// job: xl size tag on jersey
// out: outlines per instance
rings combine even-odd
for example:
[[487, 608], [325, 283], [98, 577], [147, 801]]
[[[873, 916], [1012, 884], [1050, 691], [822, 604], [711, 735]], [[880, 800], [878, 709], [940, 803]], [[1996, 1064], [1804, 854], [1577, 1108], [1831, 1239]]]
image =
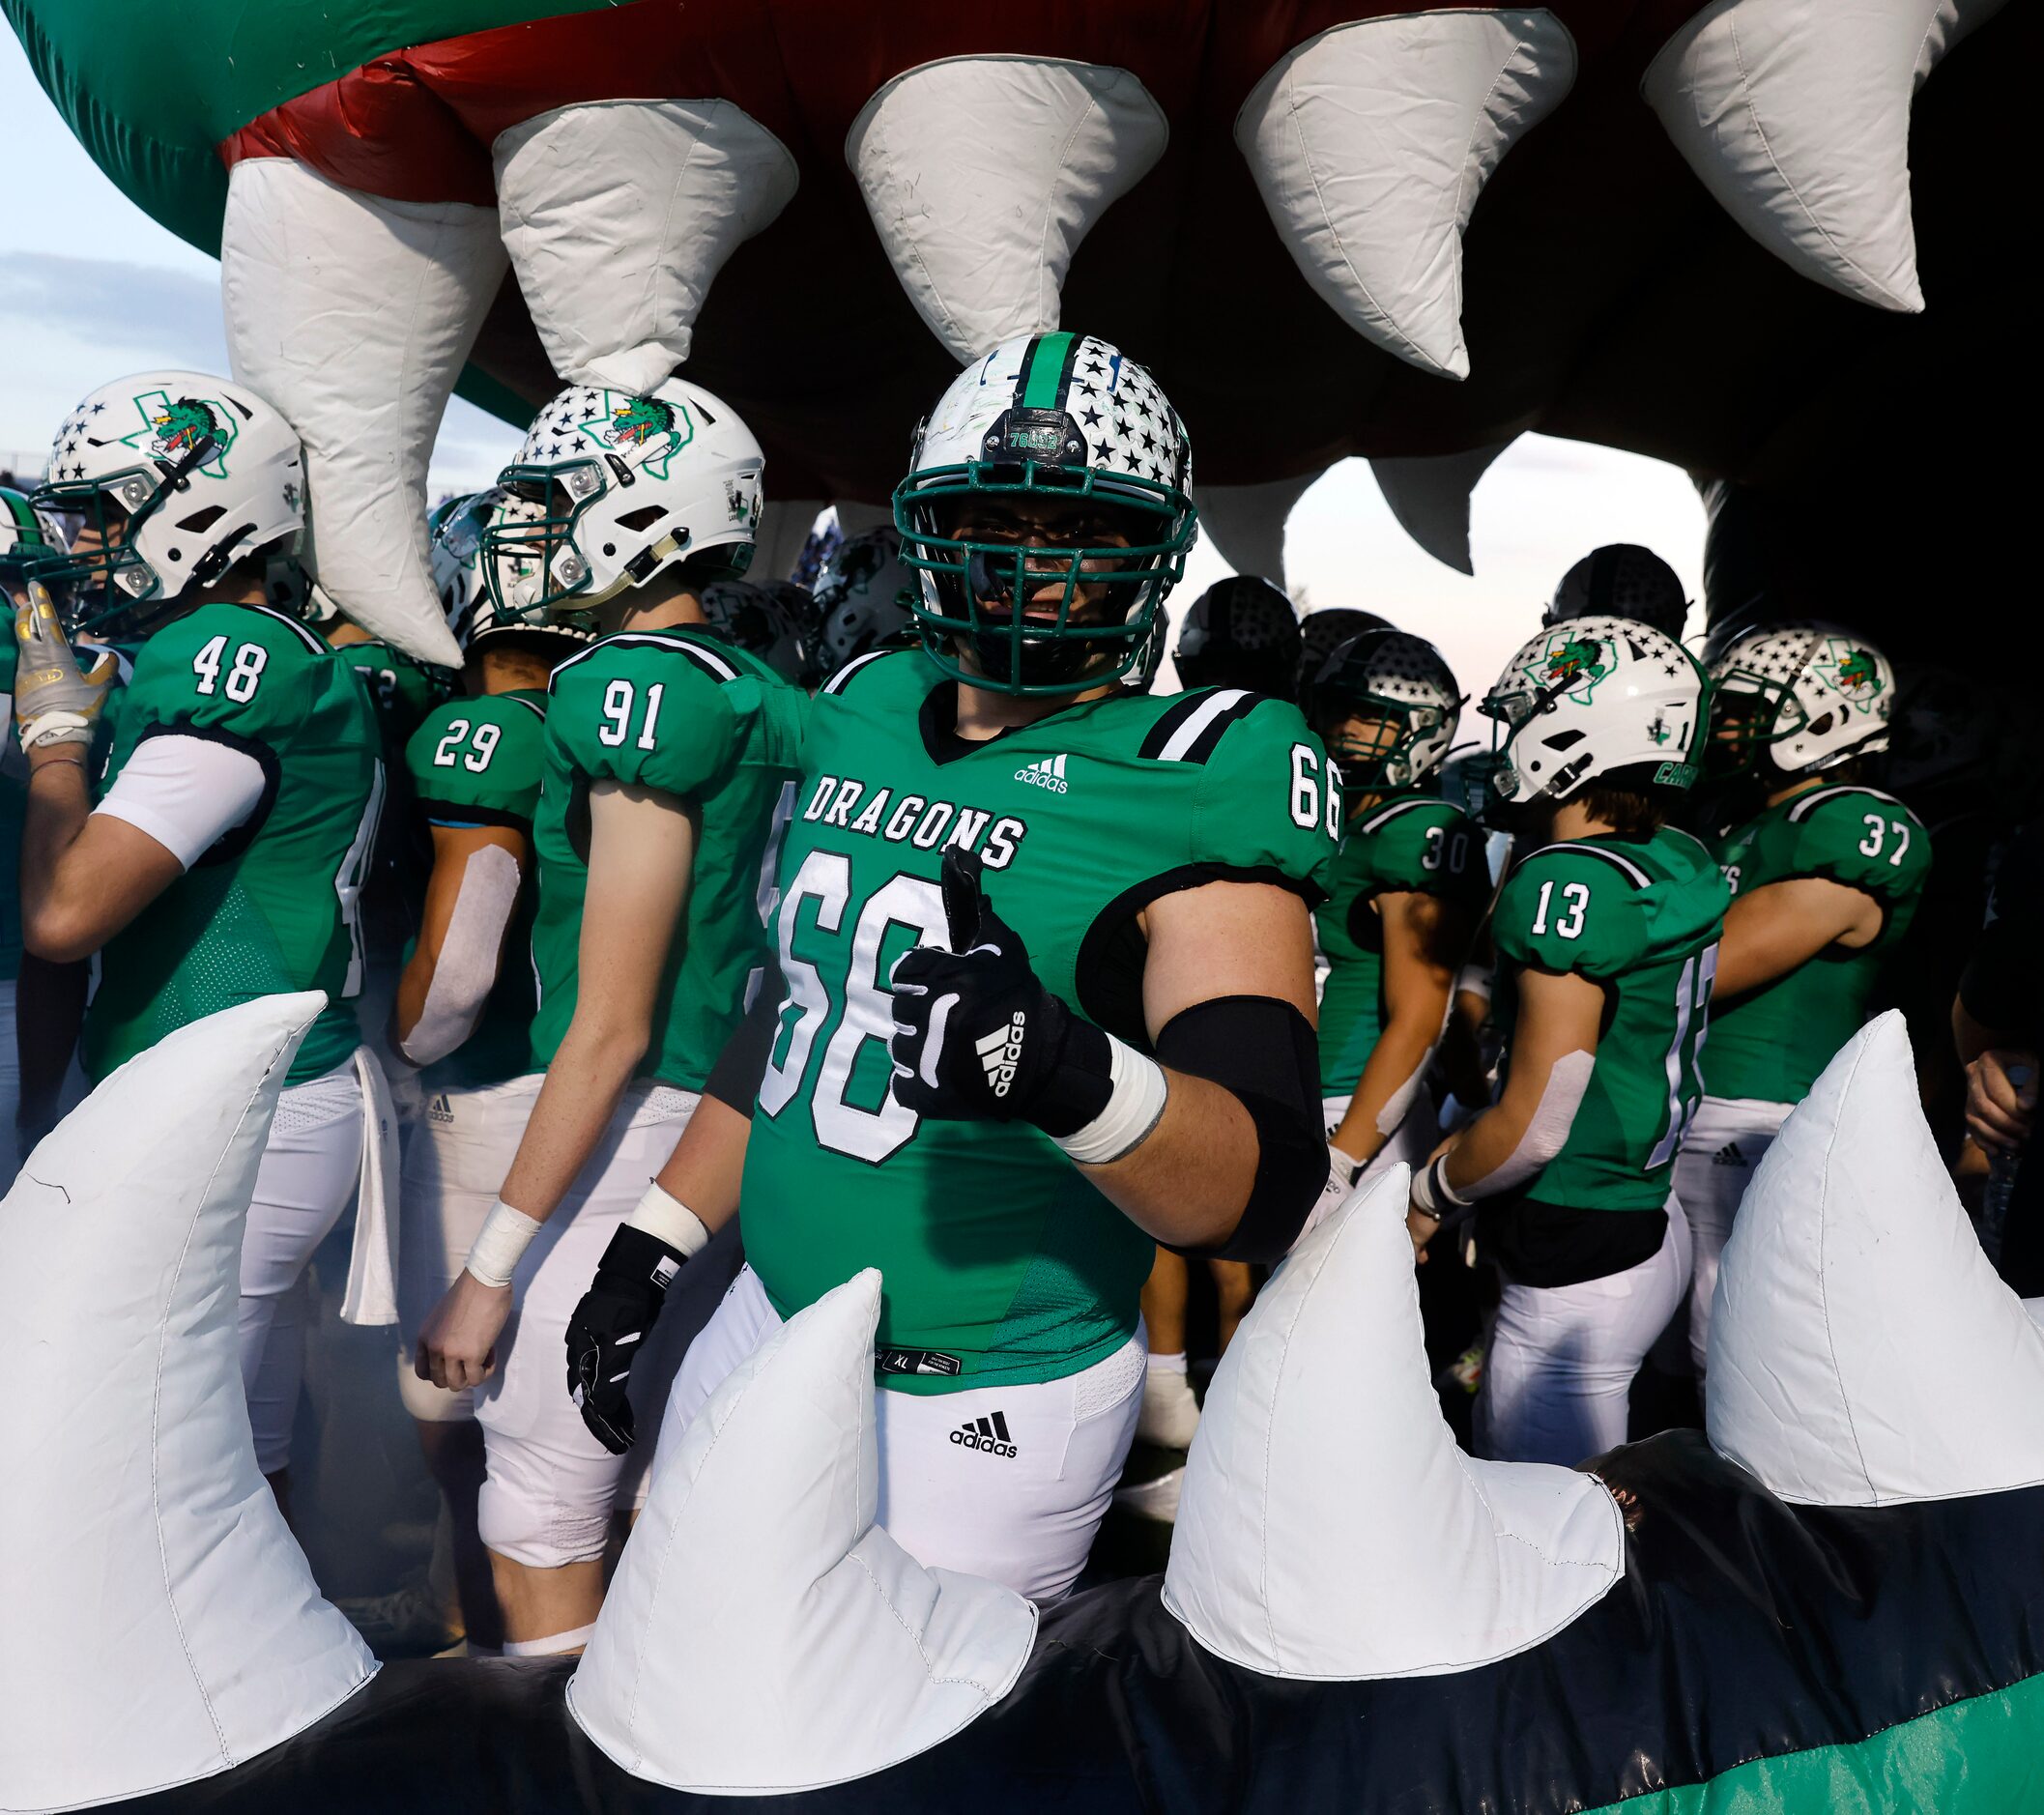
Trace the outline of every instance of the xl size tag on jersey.
[[876, 1352], [876, 1371], [882, 1374], [941, 1376], [957, 1376], [963, 1371], [959, 1357], [936, 1351], [924, 1349], [882, 1347]]

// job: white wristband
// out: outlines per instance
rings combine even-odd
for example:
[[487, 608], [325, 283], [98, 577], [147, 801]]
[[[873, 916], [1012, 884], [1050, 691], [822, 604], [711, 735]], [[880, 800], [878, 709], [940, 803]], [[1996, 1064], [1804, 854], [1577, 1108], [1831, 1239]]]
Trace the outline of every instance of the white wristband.
[[1457, 975], [1454, 994], [1468, 994], [1477, 995], [1486, 1002], [1492, 1000], [1494, 966], [1488, 964], [1479, 965], [1473, 964], [1464, 966]]
[[523, 1254], [543, 1224], [499, 1199], [493, 1205], [473, 1245], [464, 1268], [483, 1284], [495, 1287], [508, 1286]]
[[1110, 1097], [1100, 1114], [1071, 1136], [1051, 1138], [1078, 1164], [1093, 1166], [1108, 1164], [1125, 1157], [1146, 1138], [1163, 1116], [1168, 1089], [1161, 1067], [1110, 1034]]
[[697, 1215], [654, 1181], [650, 1181], [644, 1196], [625, 1220], [627, 1225], [650, 1234], [689, 1259], [710, 1241], [710, 1233]]
[[1414, 1174], [1410, 1191], [1411, 1204], [1423, 1213], [1439, 1220], [1446, 1214], [1443, 1206], [1466, 1208], [1471, 1200], [1457, 1196], [1445, 1177], [1446, 1155], [1444, 1155]]

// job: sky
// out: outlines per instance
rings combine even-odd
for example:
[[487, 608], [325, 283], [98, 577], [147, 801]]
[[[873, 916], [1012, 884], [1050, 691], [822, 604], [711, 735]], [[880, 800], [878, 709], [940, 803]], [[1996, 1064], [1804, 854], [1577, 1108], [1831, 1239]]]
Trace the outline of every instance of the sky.
[[[1437, 643], [1466, 692], [1479, 698], [1539, 621], [1539, 608], [1570, 562], [1601, 542], [1639, 541], [1664, 556], [1700, 598], [1705, 513], [1687, 477], [1673, 466], [1583, 444], [1527, 435], [1487, 471], [1473, 496], [1471, 539], [1475, 577], [1454, 571], [1418, 549], [1391, 516], [1364, 461], [1336, 466], [1298, 504], [1286, 528], [1287, 583], [1314, 607], [1362, 606]], [[35, 80], [14, 34], [0, 29], [0, 167], [13, 175], [0, 223], [0, 468], [40, 469], [50, 432], [83, 393], [115, 376], [156, 365], [226, 372], [216, 261], [189, 247], [129, 202], [78, 146]], [[451, 403], [432, 459], [431, 495], [481, 487], [518, 446], [518, 431], [457, 398]], [[1172, 602], [1174, 617], [1228, 567], [1203, 539]]]

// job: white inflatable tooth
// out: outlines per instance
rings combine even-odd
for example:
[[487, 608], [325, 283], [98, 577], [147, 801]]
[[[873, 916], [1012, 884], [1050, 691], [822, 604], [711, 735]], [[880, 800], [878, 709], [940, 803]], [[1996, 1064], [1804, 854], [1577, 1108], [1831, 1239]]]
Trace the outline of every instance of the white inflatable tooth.
[[1316, 469], [1292, 477], [1240, 486], [1195, 486], [1195, 497], [1202, 532], [1236, 573], [1265, 577], [1285, 591], [1285, 530], [1290, 513], [1304, 494], [1317, 481], [1325, 469]]
[[503, 236], [539, 339], [561, 382], [648, 391], [690, 357], [694, 324], [714, 279], [734, 250], [772, 222], [797, 189], [795, 159], [775, 135], [728, 100], [623, 100], [569, 105], [533, 117], [499, 134], [493, 149]]
[[349, 618], [425, 662], [457, 667], [461, 661], [432, 582], [425, 522], [428, 463], [447, 402], [504, 273], [505, 259], [493, 210], [469, 204], [397, 202], [346, 189], [291, 158], [264, 158], [239, 161], [230, 175], [222, 243], [222, 301], [233, 373], [282, 412], [304, 443], [308, 517], [307, 565], [312, 576]]
[[1102, 214], [1154, 166], [1168, 142], [1166, 116], [1137, 76], [1122, 69], [1031, 56], [964, 56], [925, 64], [892, 78], [871, 97], [847, 133], [846, 157], [898, 275], [925, 322], [961, 363], [1017, 335], [1057, 328], [1061, 292], [1072, 255]]
[[[1406, 1211], [1410, 1173], [1402, 1165], [1361, 1188], [1294, 1248], [1236, 1333], [1215, 1376], [1189, 1458], [1163, 1594], [1164, 1603], [1206, 1650], [1264, 1675], [1311, 1681], [1451, 1674], [1531, 1648], [1562, 1629], [1619, 1582], [1626, 1567], [1622, 1512], [1595, 1478], [1557, 1466], [1477, 1461], [1460, 1452], [1443, 1419], [1425, 1361]], [[1414, 1533], [1431, 1555], [1455, 1559], [1452, 1570], [1413, 1567]]]
[[870, 1268], [795, 1315], [717, 1389], [666, 1456], [567, 1693], [571, 1714], [599, 1748], [633, 1776], [698, 1793], [753, 1794], [800, 1790], [861, 1777], [918, 1754], [956, 1733], [1009, 1691], [1029, 1656], [1037, 1619], [1031, 1602], [987, 1580], [920, 1566], [874, 1523], [878, 1495], [873, 1365], [881, 1276]]
[[1309, 283], [1347, 323], [1379, 347], [1428, 373], [1459, 379], [1470, 369], [1461, 331], [1462, 235], [1483, 184], [1514, 142], [1566, 98], [1577, 72], [1574, 42], [1560, 18], [1542, 7], [1414, 13], [1365, 19], [1333, 27], [1284, 54], [1256, 84], [1237, 115], [1233, 133], [1279, 233]]
[[1907, 160], [1914, 94], [1954, 43], [2001, 9], [2003, 0], [1713, 0], [1670, 37], [1645, 73], [1641, 89], [1680, 153], [1722, 207], [1748, 235], [1807, 277], [1862, 302], [1893, 311], [1921, 311]]
[[1786, 1123], [1748, 1186], [1721, 1262], [1712, 1314], [1707, 1422], [1712, 1446], [1791, 1503], [1834, 1506], [1874, 1506], [1988, 1493], [2044, 1483], [2044, 1330], [1992, 1269], [1966, 1216], [1920, 1109], [1916, 1075], [1902, 1015], [1890, 1010], [1843, 1047]]
[[1508, 441], [1447, 455], [1371, 458], [1370, 467], [1386, 504], [1398, 523], [1423, 550], [1443, 563], [1466, 575], [1474, 572], [1470, 544], [1471, 499], [1477, 482], [1511, 443]]
[[8, 1474], [0, 1505], [0, 1810], [70, 1808], [129, 1798], [225, 1771], [303, 1730], [362, 1685], [378, 1667], [351, 1626], [324, 1599], [255, 1463], [237, 1354], [236, 1324], [241, 1236], [260, 1157], [291, 1055], [326, 998], [315, 993], [262, 997], [181, 1028], [114, 1073], [34, 1150], [0, 1208], [0, 1441]]

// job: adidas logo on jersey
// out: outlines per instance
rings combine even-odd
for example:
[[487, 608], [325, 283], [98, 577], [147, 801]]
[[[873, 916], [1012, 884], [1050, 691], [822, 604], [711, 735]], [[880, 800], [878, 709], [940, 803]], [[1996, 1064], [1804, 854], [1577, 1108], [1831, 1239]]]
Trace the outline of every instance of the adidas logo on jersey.
[[1068, 792], [1068, 782], [1066, 776], [1067, 754], [1062, 754], [1028, 763], [1015, 771], [1015, 779], [1059, 793]]
[[1007, 1027], [998, 1029], [975, 1042], [989, 1082], [996, 1098], [1005, 1097], [1013, 1083], [1021, 1055], [1025, 1026], [1025, 1013], [1017, 1010]]
[[443, 1123], [451, 1123], [454, 1118], [448, 1099], [445, 1092], [435, 1093], [429, 1103], [427, 1112], [430, 1120]]
[[1715, 1166], [1740, 1167], [1746, 1167], [1749, 1163], [1735, 1141], [1728, 1143], [1712, 1155], [1712, 1164]]
[[1018, 1453], [1002, 1412], [994, 1411], [990, 1416], [968, 1421], [950, 1433], [950, 1442], [991, 1455], [1013, 1458]]

